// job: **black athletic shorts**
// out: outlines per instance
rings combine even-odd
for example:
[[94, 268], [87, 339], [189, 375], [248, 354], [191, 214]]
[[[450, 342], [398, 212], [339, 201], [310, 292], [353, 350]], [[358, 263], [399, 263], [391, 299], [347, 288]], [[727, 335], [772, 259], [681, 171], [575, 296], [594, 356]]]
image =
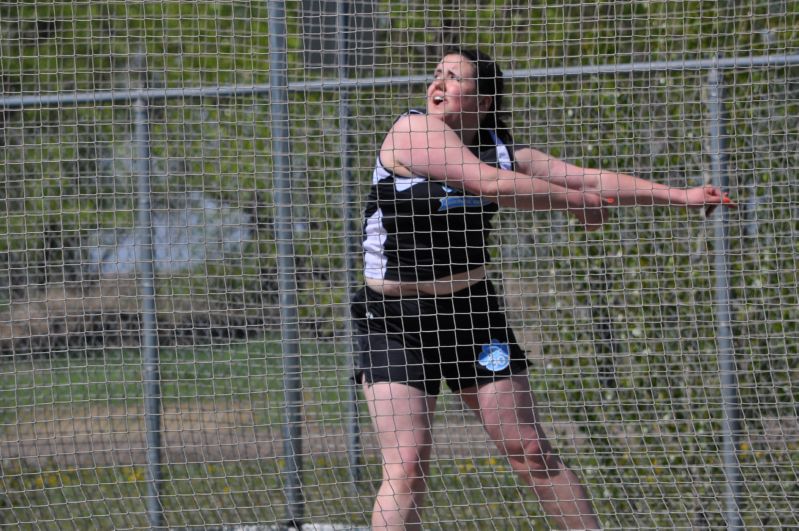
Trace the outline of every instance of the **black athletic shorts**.
[[362, 288], [354, 294], [351, 309], [358, 365], [358, 375], [363, 374], [366, 382], [401, 382], [435, 395], [439, 394], [442, 376], [453, 391], [482, 385], [527, 371], [528, 360], [507, 323], [500, 299], [490, 282], [486, 280], [452, 295], [440, 296], [419, 295], [396, 297], [385, 296], [367, 287]]

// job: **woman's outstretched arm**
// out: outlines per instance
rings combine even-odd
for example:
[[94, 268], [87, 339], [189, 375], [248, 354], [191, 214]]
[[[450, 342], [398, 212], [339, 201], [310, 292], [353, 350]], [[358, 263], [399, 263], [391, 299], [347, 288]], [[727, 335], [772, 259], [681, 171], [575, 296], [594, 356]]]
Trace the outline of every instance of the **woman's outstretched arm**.
[[667, 206], [704, 207], [711, 205], [726, 204], [734, 206], [727, 195], [714, 186], [703, 186], [688, 188], [678, 188], [665, 185], [630, 175], [606, 170], [579, 167], [532, 148], [525, 148], [516, 151], [516, 160], [520, 171], [530, 175], [573, 190], [583, 190], [598, 193], [606, 200], [622, 205], [663, 205]]

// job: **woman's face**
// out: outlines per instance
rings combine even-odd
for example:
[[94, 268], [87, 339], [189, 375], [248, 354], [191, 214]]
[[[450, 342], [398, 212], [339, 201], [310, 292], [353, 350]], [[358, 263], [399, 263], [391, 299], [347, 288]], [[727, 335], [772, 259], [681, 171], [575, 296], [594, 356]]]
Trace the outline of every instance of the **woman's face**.
[[491, 96], [483, 96], [478, 98], [475, 66], [466, 58], [457, 54], [452, 54], [444, 57], [434, 70], [434, 78], [427, 91], [427, 110], [429, 115], [440, 119], [456, 130], [477, 129], [484, 112], [490, 108]]

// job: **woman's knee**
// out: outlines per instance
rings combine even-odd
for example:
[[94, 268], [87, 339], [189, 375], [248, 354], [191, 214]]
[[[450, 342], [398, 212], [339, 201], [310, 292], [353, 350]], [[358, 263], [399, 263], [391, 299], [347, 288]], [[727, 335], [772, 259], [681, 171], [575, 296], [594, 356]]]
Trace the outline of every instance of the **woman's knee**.
[[515, 467], [532, 473], [549, 475], [556, 472], [562, 468], [560, 457], [553, 449], [547, 440], [533, 438], [521, 441], [505, 441], [501, 442], [501, 448]]
[[419, 491], [424, 489], [425, 484], [428, 473], [428, 467], [426, 463], [422, 461], [409, 460], [409, 461], [390, 463], [385, 463], [383, 466], [384, 481], [390, 482], [396, 485], [405, 485], [408, 491]]

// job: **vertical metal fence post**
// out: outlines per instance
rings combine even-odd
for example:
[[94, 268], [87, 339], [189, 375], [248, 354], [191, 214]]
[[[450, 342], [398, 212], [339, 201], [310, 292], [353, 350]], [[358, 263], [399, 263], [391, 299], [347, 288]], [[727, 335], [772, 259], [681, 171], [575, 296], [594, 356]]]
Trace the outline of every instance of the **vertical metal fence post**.
[[302, 434], [302, 384], [299, 342], [298, 302], [292, 216], [292, 179], [290, 163], [287, 35], [285, 6], [283, 0], [268, 0], [269, 41], [270, 126], [272, 134], [272, 150], [276, 212], [275, 218], [278, 260], [278, 286], [280, 305], [285, 407], [284, 442], [284, 477], [288, 516], [286, 526], [301, 529], [304, 510], [301, 476], [303, 447]]
[[[740, 431], [740, 413], [738, 395], [738, 382], [732, 337], [730, 299], [729, 235], [728, 230], [729, 216], [728, 209], [720, 208], [714, 222], [715, 236], [716, 309], [717, 336], [723, 407], [723, 462], [726, 485], [726, 496], [725, 519], [728, 529], [735, 530], [742, 529], [740, 506], [741, 474], [737, 454], [737, 444]], [[710, 69], [708, 76], [709, 149], [713, 183], [725, 191], [729, 185], [725, 158], [723, 98], [719, 70], [715, 67]]]
[[[346, 285], [348, 306], [357, 281], [356, 273], [358, 248], [358, 236], [359, 230], [357, 220], [359, 213], [356, 200], [357, 188], [351, 167], [352, 161], [350, 154], [350, 98], [349, 89], [342, 87], [340, 91], [339, 114], [341, 164], [343, 212], [345, 223], [345, 264], [347, 279]], [[354, 484], [360, 480], [361, 472], [361, 448], [357, 386], [357, 382], [349, 382], [347, 389], [348, 402], [347, 417], [347, 437], [350, 477]], [[350, 60], [350, 0], [337, 0], [337, 34], [336, 43], [339, 78], [342, 82], [348, 79], [351, 65]], [[351, 321], [347, 318], [347, 340], [349, 345], [348, 360], [348, 375], [353, 375], [358, 366], [355, 357], [355, 346]]]
[[141, 301], [141, 319], [140, 340], [143, 362], [143, 374], [147, 464], [147, 488], [146, 507], [151, 528], [161, 528], [163, 524], [163, 508], [160, 497], [160, 488], [162, 480], [161, 393], [158, 344], [157, 339], [155, 304], [153, 237], [152, 230], [150, 172], [150, 144], [148, 110], [148, 101], [142, 96], [135, 98], [134, 107], [134, 164], [137, 180], [137, 211], [136, 266], [139, 296]]

